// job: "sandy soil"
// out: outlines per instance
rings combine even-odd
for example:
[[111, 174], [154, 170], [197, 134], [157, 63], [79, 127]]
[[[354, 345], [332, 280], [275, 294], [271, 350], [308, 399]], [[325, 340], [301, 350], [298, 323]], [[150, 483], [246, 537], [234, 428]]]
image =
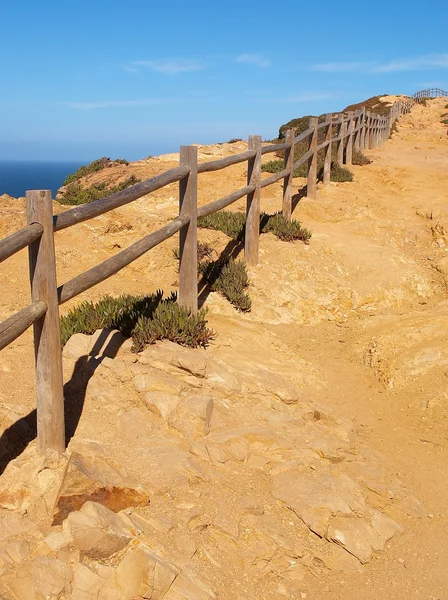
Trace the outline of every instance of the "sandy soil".
[[[284, 243], [269, 235], [261, 236], [260, 265], [250, 270], [253, 312], [240, 316], [216, 293], [206, 298], [211, 324], [217, 333], [216, 349], [230, 341], [234, 330], [245, 341], [238, 353], [253, 361], [252, 341], [264, 339], [262, 362], [279, 365], [287, 353], [289, 369], [297, 359], [293, 378], [304, 396], [330, 407], [339, 417], [354, 419], [362, 445], [381, 454], [390, 473], [398, 476], [424, 505], [426, 517], [404, 519], [404, 532], [356, 574], [328, 570], [303, 578], [299, 597], [309, 600], [371, 600], [379, 598], [445, 600], [448, 588], [448, 539], [446, 467], [448, 463], [447, 411], [448, 355], [445, 338], [448, 324], [448, 135], [440, 120], [447, 100], [433, 100], [400, 119], [397, 133], [379, 149], [365, 152], [374, 162], [365, 167], [353, 167], [353, 183], [319, 185], [316, 200], [301, 199], [293, 216], [314, 233], [310, 245]], [[102, 217], [56, 234], [59, 283], [112, 255], [170, 219], [177, 211], [177, 188], [173, 185]], [[62, 307], [62, 314], [83, 299], [96, 299], [105, 293], [142, 293], [162, 288], [167, 292], [177, 287], [177, 274], [173, 238], [112, 278]], [[4, 425], [34, 408], [33, 360], [30, 331], [3, 351], [0, 358], [0, 403], [10, 411]], [[28, 294], [26, 253], [22, 252], [0, 266], [0, 320], [25, 304]], [[200, 204], [222, 196], [245, 183], [244, 167], [236, 165], [225, 172], [201, 175], [199, 187]], [[115, 168], [117, 181], [132, 172], [143, 178], [176, 165], [177, 156], [169, 155]], [[24, 221], [24, 201], [0, 197], [0, 237], [18, 229]], [[247, 144], [239, 143], [199, 149], [200, 160], [242, 151]], [[272, 212], [281, 208], [281, 185], [263, 190], [262, 209]], [[223, 234], [201, 230], [200, 237], [222, 252], [228, 241]], [[304, 182], [298, 178], [295, 182], [297, 192]], [[241, 200], [234, 208], [245, 206]], [[101, 173], [92, 178], [101, 181]], [[55, 202], [55, 210], [64, 210]]]

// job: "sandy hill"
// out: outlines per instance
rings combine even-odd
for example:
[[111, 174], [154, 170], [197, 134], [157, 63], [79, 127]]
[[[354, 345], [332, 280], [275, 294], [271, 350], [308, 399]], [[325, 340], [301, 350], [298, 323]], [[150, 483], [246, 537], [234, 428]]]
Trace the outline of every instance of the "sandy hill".
[[[188, 350], [164, 341], [136, 355], [118, 332], [99, 331], [92, 336], [75, 335], [63, 350], [70, 443], [66, 455], [36, 454], [31, 332], [24, 335], [2, 352], [0, 362], [1, 477], [0, 482], [0, 596], [9, 599], [133, 600], [146, 598], [171, 600], [246, 599], [371, 600], [379, 598], [444, 598], [448, 583], [446, 504], [447, 410], [448, 147], [446, 129], [440, 122], [446, 101], [437, 99], [399, 119], [398, 132], [380, 148], [367, 152], [373, 164], [353, 168], [354, 182], [319, 186], [317, 200], [302, 199], [293, 215], [314, 233], [310, 245], [283, 243], [269, 234], [261, 237], [260, 265], [250, 270], [252, 311], [242, 316], [214, 292], [205, 301], [216, 338], [207, 350]], [[178, 186], [173, 185], [99, 218], [55, 234], [60, 283], [112, 255], [176, 215]], [[172, 238], [115, 276], [62, 307], [62, 313], [84, 299], [96, 299], [105, 293], [144, 293], [177, 288]], [[0, 320], [22, 306], [28, 293], [26, 253], [22, 252], [0, 266]], [[226, 171], [200, 175], [199, 203], [207, 202], [245, 184], [245, 166], [237, 164]], [[115, 167], [117, 180], [132, 172], [143, 179], [176, 165], [178, 156], [168, 155]], [[24, 221], [24, 201], [0, 197], [0, 236], [19, 228]], [[200, 161], [244, 150], [245, 142], [199, 148]], [[264, 190], [261, 207], [270, 213], [281, 208], [281, 185]], [[199, 237], [221, 252], [229, 240], [219, 232], [200, 230]], [[104, 171], [90, 177], [99, 182]]]

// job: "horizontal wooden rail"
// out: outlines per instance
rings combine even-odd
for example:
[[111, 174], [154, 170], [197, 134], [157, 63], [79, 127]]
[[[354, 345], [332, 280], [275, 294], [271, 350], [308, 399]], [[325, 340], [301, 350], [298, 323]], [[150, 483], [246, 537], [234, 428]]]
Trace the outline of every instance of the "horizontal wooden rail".
[[96, 200], [92, 202], [69, 210], [53, 217], [54, 231], [58, 231], [93, 218], [134, 201], [169, 184], [179, 181], [189, 173], [189, 168], [185, 166], [179, 166], [131, 187], [101, 199]]
[[43, 228], [39, 223], [33, 223], [10, 235], [1, 240], [0, 241], [0, 263], [24, 248], [42, 236]]
[[291, 143], [289, 142], [283, 142], [285, 143], [276, 144], [268, 146], [262, 147], [261, 150], [261, 154], [263, 155], [268, 153], [277, 152], [291, 148]]
[[325, 148], [335, 140], [327, 140], [317, 146], [317, 151], [319, 151]]
[[283, 178], [287, 177], [289, 174], [290, 170], [287, 168], [279, 172], [272, 175], [271, 176], [261, 180], [260, 184], [260, 188], [263, 188], [268, 186], [278, 181]]
[[304, 140], [308, 138], [312, 135], [314, 130], [311, 127], [309, 128], [296, 137], [294, 139], [294, 144], [297, 144]]
[[293, 170], [295, 170], [298, 168], [308, 160], [313, 155], [314, 151], [315, 150], [310, 149], [295, 162], [294, 161]]
[[324, 122], [318, 124], [317, 128], [318, 130], [328, 127], [329, 123], [328, 124], [325, 120]]
[[0, 323], [0, 351], [21, 335], [34, 323], [46, 313], [47, 309], [47, 305], [41, 301], [36, 301], [19, 311]]
[[252, 193], [255, 189], [255, 185], [251, 184], [239, 189], [229, 195], [224, 197], [202, 206], [198, 208], [197, 214], [198, 218], [203, 217], [223, 209], [233, 203], [237, 200], [248, 194]]
[[176, 233], [185, 225], [190, 221], [189, 215], [180, 216], [162, 228], [146, 236], [119, 253], [87, 271], [75, 277], [64, 284], [58, 287], [58, 296], [59, 304], [62, 304], [111, 276], [119, 271], [156, 246]]
[[255, 152], [252, 150], [247, 150], [249, 151], [232, 156], [227, 157], [213, 161], [198, 164], [197, 172], [199, 173], [217, 171], [232, 165], [247, 161], [249, 159], [255, 157]]

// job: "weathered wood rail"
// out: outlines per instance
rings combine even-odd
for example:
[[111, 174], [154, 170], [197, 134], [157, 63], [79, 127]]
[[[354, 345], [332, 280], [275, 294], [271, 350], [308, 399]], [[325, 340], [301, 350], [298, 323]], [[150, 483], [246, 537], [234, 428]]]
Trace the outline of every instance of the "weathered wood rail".
[[431, 89], [422, 90], [414, 94], [412, 98], [418, 102], [425, 99], [431, 99], [439, 97], [448, 97], [448, 92], [440, 89], [441, 88], [429, 88]]
[[[0, 241], [0, 262], [28, 246], [32, 303], [0, 323], [0, 351], [33, 325], [36, 375], [37, 417], [38, 446], [41, 453], [50, 448], [61, 451], [65, 450], [64, 423], [64, 405], [59, 316], [59, 305], [73, 298], [116, 273], [151, 249], [179, 232], [179, 287], [178, 302], [193, 312], [197, 312], [197, 218], [223, 209], [241, 198], [246, 196], [245, 259], [249, 265], [257, 265], [259, 258], [259, 229], [261, 189], [283, 179], [282, 213], [286, 219], [291, 220], [293, 196], [292, 181], [295, 169], [307, 162], [307, 197], [316, 198], [318, 152], [324, 152], [322, 181], [325, 186], [330, 180], [330, 170], [333, 157], [341, 164], [352, 165], [353, 150], [372, 149], [385, 142], [389, 137], [393, 123], [402, 115], [409, 113], [416, 99], [395, 102], [387, 117], [361, 110], [344, 114], [327, 114], [320, 124], [317, 117], [310, 118], [308, 129], [298, 136], [293, 129], [287, 132], [285, 142], [263, 146], [260, 136], [250, 136], [247, 152], [198, 165], [196, 146], [185, 146], [180, 148], [180, 165], [132, 187], [85, 205], [75, 207], [61, 214], [53, 215], [51, 192], [47, 190], [27, 191], [27, 226]], [[58, 286], [56, 276], [56, 259], [53, 233], [111, 211], [175, 182], [179, 182], [179, 215], [165, 226], [151, 233], [98, 265]], [[245, 161], [248, 166], [246, 186], [198, 208], [197, 204], [197, 182], [199, 174], [216, 171]], [[262, 179], [261, 168], [263, 154], [284, 152], [284, 170]], [[295, 157], [295, 147], [306, 139], [308, 148], [299, 158]], [[324, 132], [324, 141], [318, 144], [320, 130]], [[332, 157], [332, 148], [335, 144], [337, 153]]]

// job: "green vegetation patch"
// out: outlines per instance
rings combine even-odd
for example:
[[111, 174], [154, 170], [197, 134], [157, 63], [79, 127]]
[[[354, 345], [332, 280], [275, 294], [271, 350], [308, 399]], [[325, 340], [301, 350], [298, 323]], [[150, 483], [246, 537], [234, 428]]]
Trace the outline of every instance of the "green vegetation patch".
[[[284, 164], [284, 160], [280, 159], [276, 160], [273, 160], [263, 163], [261, 167], [261, 171], [266, 172], [272, 173], [276, 173], [281, 172], [285, 168]], [[308, 166], [306, 162], [298, 168], [294, 170], [293, 177], [306, 177], [307, 175]], [[301, 157], [297, 157], [296, 160], [299, 158]]]
[[355, 165], [360, 166], [364, 166], [372, 163], [372, 162], [362, 151], [355, 149], [353, 149], [352, 158], [352, 164]]
[[[310, 231], [302, 227], [299, 221], [294, 219], [287, 221], [280, 212], [272, 215], [263, 212], [260, 216], [260, 233], [272, 233], [280, 239], [284, 241], [291, 241], [300, 240], [308, 242], [312, 235]], [[235, 212], [223, 210], [198, 219], [198, 227], [221, 231], [226, 234], [230, 238], [240, 242], [244, 241], [246, 215], [242, 212]]]
[[83, 187], [78, 183], [70, 183], [62, 193], [62, 197], [58, 201], [64, 205], [79, 205], [89, 203], [104, 197], [128, 188], [142, 181], [132, 174], [131, 176], [114, 186], [109, 186], [107, 182], [95, 184], [88, 187]]
[[198, 226], [203, 228], [222, 231], [224, 233], [230, 238], [241, 242], [244, 238], [245, 222], [246, 218], [244, 213], [223, 210], [198, 219]]
[[97, 172], [105, 168], [112, 166], [116, 164], [122, 164], [127, 165], [130, 163], [124, 159], [118, 159], [112, 160], [107, 157], [102, 157], [93, 161], [87, 165], [81, 166], [78, 170], [71, 174], [67, 176], [63, 183], [64, 186], [68, 185], [72, 183], [89, 174]]
[[86, 301], [77, 306], [61, 319], [61, 343], [63, 347], [70, 337], [76, 333], [92, 334], [98, 329], [107, 328], [116, 329], [126, 336], [133, 336], [133, 351], [141, 351], [146, 344], [153, 343], [159, 339], [168, 339], [182, 345], [194, 347], [206, 345], [209, 340], [213, 338], [213, 332], [206, 328], [205, 311], [203, 310], [194, 315], [176, 303], [176, 293], [171, 294], [168, 298], [163, 299], [163, 292], [159, 290], [154, 294], [147, 296], [122, 295], [115, 298], [108, 295], [103, 297], [96, 303]]
[[201, 309], [195, 314], [169, 299], [159, 304], [150, 318], [143, 316], [139, 318], [132, 334], [133, 343], [132, 350], [139, 353], [148, 345], [160, 340], [166, 339], [180, 345], [194, 348], [199, 347], [206, 347], [214, 337], [214, 332], [207, 327], [206, 315], [207, 309]]
[[284, 218], [282, 213], [279, 212], [272, 215], [262, 213], [260, 220], [260, 229], [262, 233], [272, 233], [281, 240], [289, 242], [299, 240], [306, 242], [310, 240], [312, 235], [310, 231], [302, 227], [300, 222], [292, 218], [290, 222]]
[[211, 285], [213, 291], [218, 291], [238, 310], [242, 312], [249, 312], [251, 309], [251, 299], [245, 291], [249, 285], [249, 280], [245, 263], [241, 261], [234, 261], [232, 258], [225, 261], [215, 261], [207, 263], [203, 268], [203, 279]]
[[342, 166], [337, 163], [332, 163], [331, 171], [331, 175], [330, 179], [334, 182], [349, 182], [353, 181], [353, 175], [351, 171], [347, 168]]
[[[345, 181], [353, 181], [353, 175], [348, 168], [340, 166], [337, 162], [331, 162], [330, 180], [338, 182]], [[270, 161], [262, 165], [262, 171], [265, 171], [273, 173], [279, 172], [284, 169], [284, 164], [283, 160], [278, 160], [274, 161]], [[308, 166], [305, 164], [298, 169], [294, 171], [294, 177], [306, 177]], [[318, 162], [318, 177], [321, 178], [323, 173], [323, 159]], [[371, 162], [368, 158], [362, 155], [368, 162], [362, 164], [367, 164]]]

